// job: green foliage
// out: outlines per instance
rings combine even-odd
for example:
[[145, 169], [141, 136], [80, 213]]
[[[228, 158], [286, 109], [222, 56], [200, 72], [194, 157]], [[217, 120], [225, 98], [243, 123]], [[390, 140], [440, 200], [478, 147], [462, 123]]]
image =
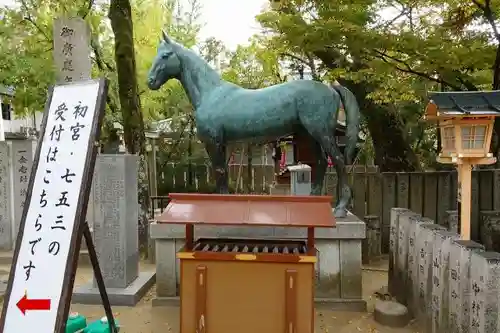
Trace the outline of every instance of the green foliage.
[[279, 56], [275, 49], [268, 47], [269, 40], [261, 36], [255, 36], [251, 41], [250, 45], [246, 46], [238, 46], [236, 51], [228, 53], [229, 61], [222, 75], [225, 80], [232, 82], [245, 88], [254, 89], [261, 88], [283, 82], [284, 78], [279, 61]]
[[[220, 70], [223, 78], [247, 88], [260, 88], [285, 81], [290, 71], [303, 67], [317, 80], [351, 82], [363, 88], [357, 94], [366, 116], [373, 113], [377, 117], [364, 117], [365, 130], [375, 128], [373, 122], [400, 121], [403, 135], [399, 137], [371, 137], [367, 142], [380, 146], [380, 141], [404, 140], [417, 156], [422, 166], [435, 167], [436, 145], [436, 130], [421, 120], [426, 101], [426, 92], [430, 90], [463, 90], [500, 89], [500, 68], [498, 19], [500, 12], [500, 1], [415, 0], [349, 0], [329, 1], [307, 0], [283, 0], [281, 5], [258, 16], [264, 32], [253, 37], [248, 45], [240, 46], [233, 52], [228, 51], [222, 42], [214, 38], [199, 42], [201, 1], [197, 0], [184, 1], [176, 0], [133, 0], [132, 5], [138, 83], [142, 110], [147, 125], [154, 120], [172, 118], [172, 129], [180, 134], [164, 145], [164, 155], [160, 154], [161, 163], [174, 159], [188, 161], [201, 160], [204, 156], [201, 147], [192, 132], [192, 108], [180, 84], [174, 81], [168, 83], [158, 91], [147, 90], [146, 77], [157, 48], [161, 29], [166, 29], [170, 36], [189, 47], [196, 46], [207, 61]], [[107, 76], [110, 80], [110, 95], [106, 117], [108, 128], [114, 122], [122, 122], [119, 104], [114, 56], [114, 38], [107, 19], [108, 4], [94, 3], [90, 9], [88, 0], [16, 0], [13, 7], [0, 9], [0, 44], [5, 52], [0, 53], [0, 84], [15, 87], [14, 110], [18, 116], [43, 110], [48, 86], [55, 80], [52, 46], [52, 23], [54, 18], [64, 15], [84, 17], [91, 27], [92, 41], [93, 76]], [[363, 150], [365, 155], [381, 153], [386, 155], [391, 153], [370, 146]]]
[[174, 81], [166, 83], [159, 91], [148, 90], [146, 83], [148, 71], [156, 54], [158, 43], [161, 37], [161, 30], [164, 29], [177, 41], [189, 47], [195, 46], [200, 26], [196, 21], [199, 15], [200, 7], [198, 1], [194, 0], [189, 1], [187, 11], [182, 7], [178, 1], [144, 0], [134, 2], [133, 10], [134, 14], [134, 32], [139, 90], [141, 94], [141, 100], [145, 116], [151, 120], [155, 120], [176, 117], [190, 111], [191, 108], [188, 99], [179, 83]]
[[[275, 48], [284, 53], [291, 53], [297, 59], [309, 54], [322, 61], [321, 67], [327, 69], [327, 80], [345, 80], [361, 84], [366, 92], [366, 98], [381, 106], [377, 112], [387, 113], [397, 113], [408, 134], [404, 138], [415, 151], [424, 166], [435, 164], [436, 144], [436, 132], [420, 120], [426, 103], [426, 92], [430, 90], [468, 90], [500, 88], [500, 58], [495, 63], [500, 37], [497, 26], [500, 9], [500, 1], [473, 1], [467, 2], [455, 0], [436, 1], [390, 0], [379, 1], [371, 0], [343, 0], [332, 2], [312, 0], [286, 0], [280, 6], [262, 13], [258, 18], [261, 23], [273, 36]], [[496, 87], [494, 83], [495, 71], [499, 73]], [[303, 65], [309, 66], [306, 60]]]
[[54, 82], [55, 78], [52, 49], [52, 36], [53, 18], [63, 14], [74, 15], [86, 15], [86, 21], [95, 23], [104, 14], [97, 9], [87, 13], [88, 2], [83, 0], [69, 1], [65, 0], [57, 1], [46, 1], [38, 0], [30, 1], [18, 0], [15, 7], [0, 9], [0, 44], [3, 50], [0, 54], [0, 84], [15, 87], [16, 93], [13, 101], [14, 109], [17, 115], [31, 114], [44, 108], [48, 86]]

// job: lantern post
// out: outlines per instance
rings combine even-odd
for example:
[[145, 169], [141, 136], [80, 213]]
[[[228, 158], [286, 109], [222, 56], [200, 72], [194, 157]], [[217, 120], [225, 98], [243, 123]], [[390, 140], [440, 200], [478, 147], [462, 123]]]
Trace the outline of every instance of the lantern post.
[[458, 172], [458, 188], [461, 205], [460, 218], [460, 230], [461, 240], [471, 240], [471, 173], [474, 165], [486, 165], [495, 163], [496, 159], [489, 150], [492, 137], [494, 120], [500, 115], [500, 91], [487, 91], [475, 92], [429, 92], [429, 102], [426, 108], [424, 119], [430, 121], [437, 122], [441, 135], [441, 151], [437, 159], [438, 163], [455, 164]]

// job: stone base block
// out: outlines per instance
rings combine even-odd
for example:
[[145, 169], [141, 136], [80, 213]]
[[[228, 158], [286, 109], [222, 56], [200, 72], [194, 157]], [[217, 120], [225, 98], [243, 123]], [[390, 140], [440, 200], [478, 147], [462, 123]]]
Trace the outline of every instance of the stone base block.
[[399, 303], [391, 301], [377, 301], [375, 305], [374, 313], [374, 317], [375, 321], [385, 326], [392, 327], [405, 327], [409, 322], [410, 318], [408, 310], [405, 306]]
[[[106, 288], [111, 305], [116, 306], [135, 306], [139, 301], [149, 290], [154, 284], [156, 280], [156, 272], [141, 272], [137, 278], [126, 288]], [[83, 286], [76, 288], [73, 293], [72, 302], [78, 304], [88, 304], [93, 305], [102, 303], [101, 297], [98, 288], [94, 288], [92, 280], [89, 283]]]
[[[315, 298], [315, 308], [319, 310], [351, 311], [356, 312], [365, 312], [367, 309], [367, 304], [365, 300], [361, 299], [352, 299], [330, 298]], [[158, 297], [158, 296], [152, 299], [152, 306], [180, 306], [180, 297]]]

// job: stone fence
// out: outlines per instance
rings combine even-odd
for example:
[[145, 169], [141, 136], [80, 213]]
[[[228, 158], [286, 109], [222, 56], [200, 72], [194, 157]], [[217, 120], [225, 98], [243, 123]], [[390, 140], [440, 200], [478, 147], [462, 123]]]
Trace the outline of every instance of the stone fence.
[[483, 245], [472, 241], [459, 240], [459, 235], [440, 225], [436, 225], [433, 220], [426, 218], [407, 209], [393, 208], [391, 212], [390, 230], [389, 269], [389, 291], [399, 302], [407, 306], [409, 311], [423, 326], [425, 332], [467, 332], [490, 333], [500, 332], [500, 318], [498, 314], [500, 309], [500, 253], [485, 251]]
[[[315, 298], [316, 304], [326, 306], [331, 309], [363, 311], [366, 309], [366, 303], [362, 297], [362, 287], [361, 244], [365, 236], [365, 223], [350, 213], [346, 218], [337, 218], [336, 223], [336, 228], [317, 228], [315, 232], [316, 244], [319, 259], [316, 265], [316, 275]], [[155, 242], [156, 284], [156, 296], [153, 300], [153, 306], [172, 304], [177, 304], [179, 295], [180, 272], [179, 261], [176, 257], [176, 253], [184, 244], [185, 226], [165, 224], [153, 222], [150, 226], [150, 237]], [[223, 238], [285, 240], [306, 240], [306, 231], [300, 228], [266, 227], [235, 227], [199, 226], [195, 229], [195, 238]]]

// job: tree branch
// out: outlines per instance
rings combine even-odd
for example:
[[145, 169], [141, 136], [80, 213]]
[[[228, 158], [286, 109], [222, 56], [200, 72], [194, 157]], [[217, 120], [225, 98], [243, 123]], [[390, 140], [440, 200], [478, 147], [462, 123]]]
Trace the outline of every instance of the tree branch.
[[284, 57], [288, 57], [300, 62], [304, 64], [308, 65], [308, 61], [300, 57], [290, 53], [286, 52], [282, 53], [279, 54]]
[[479, 90], [474, 84], [467, 80], [466, 80], [459, 76], [456, 77], [459, 82], [467, 88], [467, 90], [471, 91], [475, 91]]
[[26, 0], [21, 0], [21, 4], [22, 8], [26, 11], [26, 15], [23, 15], [23, 20], [29, 22], [34, 26], [37, 31], [43, 35], [46, 40], [52, 44], [53, 43], [53, 39], [38, 25], [29, 13], [29, 9], [25, 1]]
[[500, 43], [500, 34], [495, 21], [495, 16], [491, 8], [490, 4], [490, 0], [485, 0], [485, 4], [484, 5], [480, 3], [480, 2], [476, 0], [472, 0], [472, 1], [478, 8], [482, 10], [486, 19], [490, 25], [494, 33], [494, 36], [498, 43]]
[[390, 20], [382, 23], [378, 26], [375, 28], [381, 28], [384, 30], [388, 28], [396, 21], [400, 18], [407, 14], [410, 14], [411, 16], [411, 7], [407, 8], [405, 8], [403, 7], [399, 14], [394, 17]]
[[[114, 71], [114, 68], [113, 68], [102, 59], [99, 48], [96, 41], [92, 38], [90, 43], [92, 48], [94, 52], [94, 59], [97, 66], [99, 70], [100, 71], [104, 73], [106, 69], [110, 71]], [[116, 103], [114, 102], [109, 93], [108, 93], [106, 97], [106, 102], [112, 113], [116, 113], [120, 110], [119, 109]]]
[[318, 81], [320, 81], [320, 77], [317, 72], [316, 64], [314, 62], [314, 58], [312, 55], [308, 54], [306, 54], [306, 55], [308, 59], [308, 65], [311, 71], [311, 75], [313, 80]]
[[[415, 71], [411, 66], [411, 65], [402, 60], [375, 49], [374, 48], [375, 57], [382, 60], [384, 62], [393, 66], [397, 69], [403, 72], [411, 74], [416, 75], [429, 80], [435, 82], [448, 86], [455, 90], [463, 90], [461, 87], [454, 84], [446, 81], [438, 77], [434, 77], [426, 73]], [[405, 67], [401, 67], [395, 64], [388, 60], [389, 59], [400, 64]]]
[[105, 71], [106, 68], [109, 71], [113, 72], [115, 71], [114, 67], [103, 59], [102, 56], [101, 51], [98, 44], [94, 39], [95, 38], [91, 38], [91, 42], [90, 43], [94, 53], [96, 63], [100, 71]]
[[94, 4], [95, 0], [89, 0], [88, 3], [88, 5], [86, 11], [82, 16], [83, 19], [85, 19], [91, 11]]

